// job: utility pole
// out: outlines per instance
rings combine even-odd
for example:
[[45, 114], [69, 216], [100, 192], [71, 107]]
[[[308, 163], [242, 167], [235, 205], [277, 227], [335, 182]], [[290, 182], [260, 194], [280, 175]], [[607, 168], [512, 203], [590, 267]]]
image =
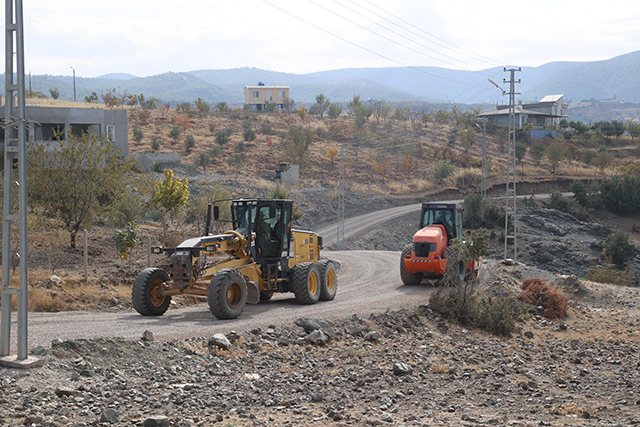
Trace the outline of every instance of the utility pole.
[[341, 143], [340, 150], [339, 182], [338, 187], [338, 197], [337, 220], [336, 247], [337, 250], [341, 250], [344, 239], [345, 203], [345, 195], [344, 172], [345, 168], [344, 161], [344, 145]]
[[[509, 83], [509, 122], [507, 168], [506, 199], [506, 205], [505, 226], [504, 230], [505, 236], [505, 253], [504, 258], [508, 259], [508, 244], [511, 239], [513, 246], [513, 261], [517, 261], [516, 216], [516, 167], [515, 144], [515, 130], [516, 126], [515, 119], [515, 95], [520, 94], [515, 92], [515, 83], [521, 83], [521, 79], [515, 80], [515, 72], [520, 72], [521, 68], [517, 68], [507, 69], [505, 66], [504, 71], [510, 73], [510, 80], [503, 79], [503, 83]], [[511, 217], [512, 223], [512, 233], [509, 232], [509, 217]]]
[[[0, 365], [18, 368], [42, 366], [44, 359], [39, 360], [27, 355], [28, 320], [27, 216], [26, 131], [24, 53], [23, 12], [22, 0], [5, 0], [5, 105], [4, 182], [2, 256], [2, 296], [0, 308]], [[12, 257], [12, 224], [15, 220], [19, 223], [19, 251], [15, 255], [19, 263], [20, 287], [12, 287], [10, 282]], [[12, 311], [12, 297], [17, 296], [17, 357], [9, 356], [10, 350]], [[18, 185], [18, 209], [14, 209], [13, 197], [14, 183]], [[14, 71], [14, 47], [16, 68]]]
[[74, 98], [74, 102], [76, 102], [76, 86], [75, 69], [72, 67], [70, 65], [70, 69], [71, 67], [73, 71], [73, 82]]
[[[487, 177], [486, 164], [486, 120], [482, 120], [483, 124], [482, 128], [483, 132], [482, 156], [482, 175], [481, 192], [483, 200], [486, 200], [487, 192], [486, 175]], [[480, 128], [479, 124], [475, 124]]]

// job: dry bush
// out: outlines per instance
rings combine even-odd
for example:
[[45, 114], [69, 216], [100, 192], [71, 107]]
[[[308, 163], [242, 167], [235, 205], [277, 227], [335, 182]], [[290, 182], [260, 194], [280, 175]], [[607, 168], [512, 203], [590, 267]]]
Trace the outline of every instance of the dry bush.
[[516, 297], [522, 301], [531, 305], [543, 307], [542, 316], [552, 319], [566, 316], [567, 306], [565, 299], [560, 292], [550, 287], [547, 281], [538, 277], [523, 281], [522, 288], [523, 292]]
[[616, 268], [609, 256], [605, 255], [605, 260], [604, 265], [598, 265], [594, 262], [592, 262], [592, 268], [587, 270], [587, 273], [589, 280], [601, 283], [609, 283], [621, 286], [631, 286], [634, 278], [634, 274], [629, 265], [626, 266], [624, 270], [621, 271]]
[[437, 373], [444, 374], [449, 373], [450, 369], [448, 365], [445, 363], [441, 363], [438, 361], [434, 361], [431, 365], [431, 372], [433, 373]]
[[[575, 403], [566, 403], [560, 406], [555, 406], [551, 409], [551, 413], [555, 415], [572, 415], [585, 416], [588, 412], [584, 407], [580, 407]], [[592, 415], [594, 414], [589, 414]]]

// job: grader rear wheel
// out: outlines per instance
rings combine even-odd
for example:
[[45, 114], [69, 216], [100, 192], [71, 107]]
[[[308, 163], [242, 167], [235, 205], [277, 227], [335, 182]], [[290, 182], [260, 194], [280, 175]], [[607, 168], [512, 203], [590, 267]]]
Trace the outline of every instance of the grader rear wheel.
[[423, 278], [423, 273], [411, 273], [407, 272], [404, 262], [405, 257], [410, 256], [412, 252], [413, 248], [413, 244], [407, 244], [403, 250], [401, 255], [400, 266], [400, 271], [401, 279], [404, 285], [416, 285], [420, 284]]
[[142, 315], [149, 316], [160, 316], [166, 312], [171, 302], [171, 297], [163, 295], [162, 290], [164, 284], [170, 280], [168, 274], [163, 270], [156, 268], [148, 268], [139, 273], [134, 282], [132, 289], [132, 303], [137, 312]]
[[223, 269], [214, 275], [210, 283], [208, 291], [208, 301], [211, 313], [218, 319], [233, 319], [238, 317], [243, 311], [245, 307], [248, 295], [246, 282], [243, 276], [235, 269]]
[[320, 297], [320, 276], [318, 268], [315, 263], [305, 262], [294, 267], [292, 285], [292, 290], [298, 303], [305, 304], [313, 304], [317, 303]]

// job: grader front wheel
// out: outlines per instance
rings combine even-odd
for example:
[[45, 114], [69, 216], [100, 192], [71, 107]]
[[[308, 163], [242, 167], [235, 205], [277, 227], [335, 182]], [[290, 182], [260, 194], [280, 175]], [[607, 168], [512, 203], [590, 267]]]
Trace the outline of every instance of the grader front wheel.
[[163, 270], [155, 268], [147, 268], [140, 273], [135, 280], [132, 289], [132, 303], [137, 312], [146, 316], [160, 316], [166, 312], [171, 302], [171, 297], [162, 294], [162, 289], [165, 283], [169, 281], [169, 275]]
[[208, 291], [208, 301], [211, 313], [218, 319], [235, 319], [242, 313], [245, 307], [247, 299], [247, 286], [244, 278], [236, 269], [223, 269], [214, 275], [210, 283]]

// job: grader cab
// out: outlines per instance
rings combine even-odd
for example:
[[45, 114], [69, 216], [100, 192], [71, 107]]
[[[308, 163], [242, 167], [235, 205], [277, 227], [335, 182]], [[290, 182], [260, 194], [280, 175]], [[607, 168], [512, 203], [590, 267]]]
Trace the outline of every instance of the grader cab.
[[[165, 313], [173, 295], [196, 295], [207, 296], [210, 311], [217, 319], [232, 319], [238, 317], [243, 311], [247, 303], [253, 304], [270, 299], [275, 292], [293, 292], [298, 303], [305, 304], [314, 304], [320, 300], [332, 300], [336, 296], [338, 263], [328, 259], [319, 260], [323, 239], [311, 231], [292, 229], [292, 201], [275, 199], [234, 199], [216, 201], [209, 205], [204, 235], [186, 240], [174, 248], [153, 247], [153, 253], [170, 255], [170, 271], [154, 268], [147, 268], [138, 275], [132, 288], [132, 300], [134, 308], [142, 315], [161, 315]], [[233, 228], [220, 234], [210, 235], [212, 212], [213, 220], [230, 222]], [[225, 202], [230, 205], [230, 219], [220, 219], [220, 205]]]

